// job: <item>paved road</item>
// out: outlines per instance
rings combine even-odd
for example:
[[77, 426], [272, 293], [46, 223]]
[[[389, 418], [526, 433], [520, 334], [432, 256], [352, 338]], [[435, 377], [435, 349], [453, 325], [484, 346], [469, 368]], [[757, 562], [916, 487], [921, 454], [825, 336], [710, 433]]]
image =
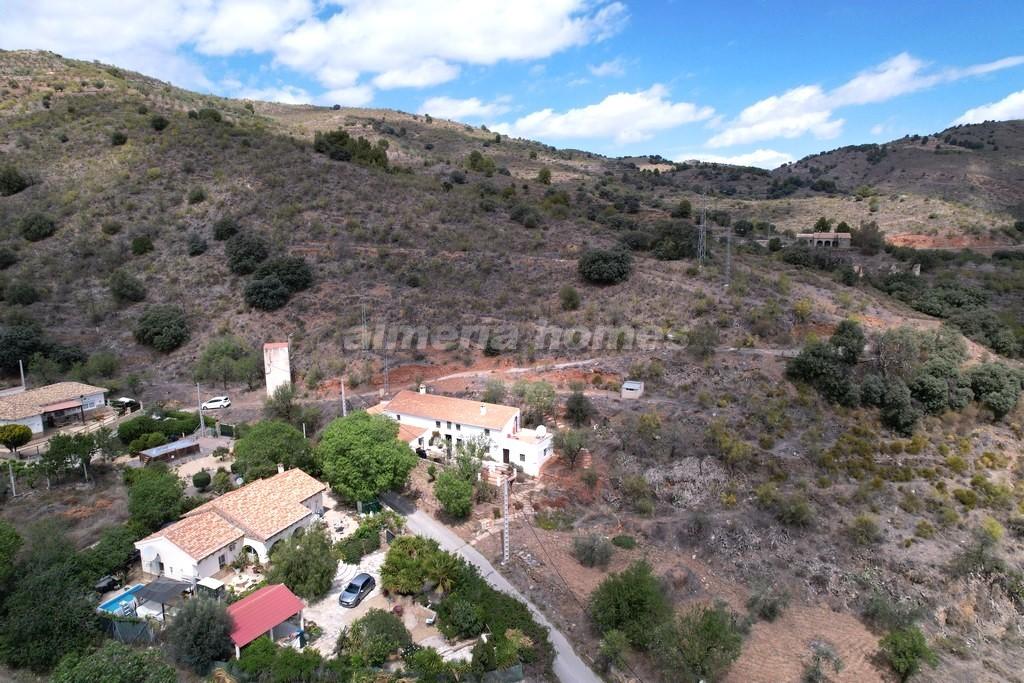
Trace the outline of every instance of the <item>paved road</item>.
[[543, 613], [503, 577], [482, 554], [464, 541], [447, 527], [396, 494], [387, 493], [381, 496], [382, 500], [405, 517], [408, 529], [416, 534], [434, 539], [444, 549], [458, 554], [477, 567], [491, 586], [523, 601], [529, 608], [538, 622], [549, 629], [551, 641], [556, 653], [553, 667], [555, 675], [563, 683], [603, 683], [574, 651], [567, 638], [550, 623]]

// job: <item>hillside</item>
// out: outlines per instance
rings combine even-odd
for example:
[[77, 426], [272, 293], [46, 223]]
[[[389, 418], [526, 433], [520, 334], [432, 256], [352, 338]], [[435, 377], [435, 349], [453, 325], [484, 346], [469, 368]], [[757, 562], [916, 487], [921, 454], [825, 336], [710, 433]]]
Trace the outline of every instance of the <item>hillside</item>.
[[[281, 105], [202, 96], [119, 68], [33, 52], [0, 52], [0, 182], [0, 303], [0, 371], [11, 384], [24, 357], [32, 383], [73, 375], [155, 403], [192, 403], [197, 363], [212, 340], [229, 335], [247, 350], [287, 337], [301, 401], [329, 418], [338, 412], [339, 384], [345, 381], [357, 406], [383, 392], [437, 379], [431, 389], [480, 398], [488, 380], [551, 382], [553, 399], [539, 415], [558, 429], [569, 425], [561, 403], [573, 391], [586, 394], [596, 411], [583, 421], [593, 459], [592, 479], [562, 464], [518, 493], [515, 535], [524, 545], [507, 574], [544, 605], [581, 651], [596, 659], [601, 638], [582, 606], [608, 571], [580, 565], [570, 553], [575, 537], [629, 535], [638, 545], [615, 551], [614, 572], [636, 559], [649, 559], [679, 610], [720, 598], [754, 620], [728, 681], [799, 678], [819, 639], [833, 644], [850, 666], [833, 680], [891, 680], [877, 642], [890, 629], [919, 622], [940, 659], [921, 680], [1011, 680], [1024, 653], [1021, 560], [1024, 555], [1024, 410], [1019, 403], [1024, 353], [1024, 230], [1014, 202], [1024, 184], [1024, 122], [961, 127], [931, 137], [818, 154], [772, 172], [702, 163], [668, 164], [658, 157], [618, 159], [499, 136], [486, 129], [394, 111]], [[856, 249], [826, 253], [793, 245], [792, 232], [810, 230], [819, 217], [854, 229]], [[237, 375], [222, 381], [238, 403], [226, 420], [259, 420], [263, 394]], [[462, 533], [493, 556], [495, 508], [484, 500]], [[663, 664], [636, 647], [625, 660], [647, 680], [673, 680]], [[697, 216], [705, 194], [711, 221], [707, 263], [697, 263]], [[373, 333], [400, 335], [396, 349], [366, 348], [358, 334], [363, 324]], [[620, 401], [618, 384], [631, 376], [648, 383], [643, 401]], [[762, 619], [750, 604], [775, 593], [782, 620]], [[884, 237], [921, 246], [974, 246], [978, 251], [894, 249]], [[524, 403], [528, 386], [521, 384], [504, 399]]]

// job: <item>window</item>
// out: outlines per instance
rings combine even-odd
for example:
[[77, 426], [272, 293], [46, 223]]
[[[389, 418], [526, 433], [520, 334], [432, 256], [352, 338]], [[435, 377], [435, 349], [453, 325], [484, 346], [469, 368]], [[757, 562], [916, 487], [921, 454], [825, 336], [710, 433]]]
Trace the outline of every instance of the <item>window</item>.
[[395, 417], [396, 421], [400, 421], [401, 419], [401, 415], [397, 413]]
[[441, 427], [441, 422], [440, 420], [436, 420], [435, 423], [437, 429], [440, 429]]
[[489, 437], [490, 435], [490, 429], [485, 428], [484, 431], [484, 435]]
[[526, 457], [525, 454], [521, 453], [520, 454], [520, 462], [524, 462], [526, 461]]
[[456, 446], [460, 446], [463, 444], [463, 440], [461, 439], [456, 439]]
[[235, 544], [234, 542], [229, 545], [229, 549], [230, 551], [234, 551], [236, 547], [236, 542]]
[[220, 568], [223, 568], [226, 564], [226, 556], [223, 554], [218, 557], [218, 563]]
[[452, 425], [451, 421], [447, 421], [446, 424], [448, 430], [449, 428], [449, 431], [452, 427]]
[[456, 424], [455, 427], [456, 431], [461, 431], [461, 426], [460, 424]]
[[424, 439], [423, 437], [419, 437], [418, 440], [418, 445], [421, 447], [425, 446], [424, 445]]

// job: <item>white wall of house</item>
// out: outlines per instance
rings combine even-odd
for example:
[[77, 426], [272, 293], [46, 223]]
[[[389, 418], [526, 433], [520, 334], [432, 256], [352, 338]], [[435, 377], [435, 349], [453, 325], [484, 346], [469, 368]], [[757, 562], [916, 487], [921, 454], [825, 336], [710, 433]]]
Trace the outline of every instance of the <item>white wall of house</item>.
[[453, 452], [460, 442], [466, 442], [479, 438], [485, 438], [489, 441], [488, 458], [496, 462], [504, 462], [507, 449], [509, 462], [531, 476], [536, 476], [552, 452], [550, 434], [544, 439], [536, 439], [539, 443], [532, 443], [533, 439], [516, 439], [516, 435], [536, 438], [534, 430], [523, 430], [518, 423], [520, 418], [516, 417], [510, 418], [501, 430], [489, 429], [478, 426], [395, 413], [385, 409], [384, 413], [401, 423], [428, 430], [423, 439], [429, 444], [434, 432], [438, 432], [446, 443], [449, 436]]
[[188, 581], [194, 578], [204, 578], [214, 575], [221, 567], [220, 557], [224, 557], [224, 564], [230, 564], [242, 550], [243, 541], [239, 540], [226, 545], [198, 562], [166, 538], [158, 538], [136, 544], [140, 551], [143, 570], [148, 573], [159, 573], [157, 562], [163, 562], [163, 575], [179, 580]]
[[17, 424], [23, 425], [29, 427], [33, 434], [38, 434], [43, 432], [44, 428], [41, 414], [14, 420], [0, 419], [0, 425]]
[[82, 401], [82, 407], [85, 412], [88, 412], [99, 408], [105, 405], [105, 392], [98, 392], [94, 394], [83, 396]]
[[306, 517], [293, 524], [280, 532], [270, 537], [264, 542], [253, 539], [247, 537], [244, 539], [245, 545], [252, 547], [257, 553], [261, 563], [266, 563], [269, 559], [269, 553], [272, 547], [281, 540], [288, 538], [300, 528], [305, 528], [313, 524], [318, 518], [315, 514], [311, 514]]

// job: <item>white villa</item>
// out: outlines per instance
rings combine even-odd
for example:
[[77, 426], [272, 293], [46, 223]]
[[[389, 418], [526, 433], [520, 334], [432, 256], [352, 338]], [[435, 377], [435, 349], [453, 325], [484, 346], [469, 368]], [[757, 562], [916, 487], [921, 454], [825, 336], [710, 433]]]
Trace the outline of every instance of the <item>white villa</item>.
[[268, 561], [270, 549], [277, 541], [289, 537], [298, 529], [308, 527], [324, 513], [323, 494], [327, 486], [299, 469], [291, 469], [269, 478], [255, 481], [231, 492], [226, 493], [186, 513], [180, 520], [136, 542], [135, 547], [140, 551], [143, 571], [148, 574], [163, 575], [185, 581], [193, 581], [212, 576], [236, 559], [242, 551], [254, 553], [263, 564]]
[[509, 463], [531, 476], [536, 476], [553, 453], [552, 438], [543, 425], [530, 430], [522, 427], [520, 410], [514, 407], [428, 394], [421, 385], [419, 392], [402, 391], [389, 401], [383, 402], [369, 409], [369, 413], [385, 415], [400, 422], [399, 438], [415, 449], [441, 448], [449, 452], [463, 442], [482, 437], [489, 442], [488, 454], [491, 460], [501, 463]]

